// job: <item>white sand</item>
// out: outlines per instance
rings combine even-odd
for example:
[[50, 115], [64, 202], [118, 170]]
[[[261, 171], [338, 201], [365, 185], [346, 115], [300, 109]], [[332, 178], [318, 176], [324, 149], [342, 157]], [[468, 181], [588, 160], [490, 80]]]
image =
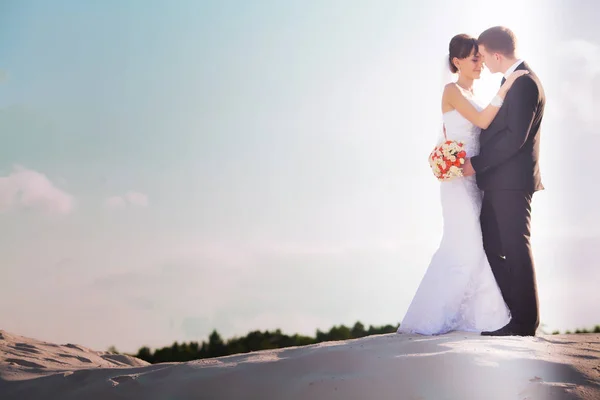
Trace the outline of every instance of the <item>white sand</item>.
[[0, 399], [82, 399], [86, 400], [125, 399], [143, 400], [166, 399], [402, 399], [410, 400], [425, 399], [502, 399], [600, 399], [600, 334], [540, 336], [533, 338], [489, 338], [471, 334], [456, 333], [435, 337], [429, 337], [388, 334], [347, 341], [268, 351], [181, 363], [149, 364], [134, 358], [93, 351], [81, 346], [51, 344], [0, 331]]

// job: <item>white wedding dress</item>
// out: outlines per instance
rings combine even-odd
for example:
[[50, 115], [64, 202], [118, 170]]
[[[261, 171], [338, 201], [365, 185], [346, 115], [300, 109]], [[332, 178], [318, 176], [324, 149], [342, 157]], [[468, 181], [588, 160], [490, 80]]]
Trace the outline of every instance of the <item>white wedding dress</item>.
[[[474, 176], [457, 178], [440, 184], [443, 223], [443, 233], [440, 245], [434, 254], [424, 276], [398, 329], [398, 333], [415, 333], [425, 335], [435, 335], [455, 331], [479, 332], [499, 329], [509, 322], [510, 314], [493, 275], [483, 247], [479, 216], [481, 208], [482, 193], [477, 186]], [[448, 140], [460, 140], [464, 142], [468, 158], [479, 152], [478, 136], [481, 130], [467, 120], [455, 109], [442, 115]], [[483, 109], [473, 97], [461, 90], [465, 96], [478, 110]]]

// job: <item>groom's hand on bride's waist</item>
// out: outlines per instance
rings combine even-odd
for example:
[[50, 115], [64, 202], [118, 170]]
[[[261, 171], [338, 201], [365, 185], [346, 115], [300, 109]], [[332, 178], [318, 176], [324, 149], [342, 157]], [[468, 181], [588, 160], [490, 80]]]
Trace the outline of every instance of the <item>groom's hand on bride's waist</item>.
[[466, 158], [465, 162], [462, 167], [463, 175], [466, 176], [470, 176], [475, 174], [475, 171], [471, 163], [470, 158]]

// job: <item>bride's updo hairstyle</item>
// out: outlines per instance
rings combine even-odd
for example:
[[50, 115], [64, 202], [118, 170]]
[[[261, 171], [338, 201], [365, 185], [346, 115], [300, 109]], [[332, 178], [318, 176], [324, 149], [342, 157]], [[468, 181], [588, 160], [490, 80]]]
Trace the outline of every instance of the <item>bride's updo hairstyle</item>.
[[452, 73], [457, 73], [458, 69], [452, 61], [455, 57], [459, 59], [464, 59], [470, 56], [474, 49], [474, 54], [478, 54], [478, 45], [476, 39], [466, 34], [458, 34], [451, 39], [449, 46], [449, 68]]

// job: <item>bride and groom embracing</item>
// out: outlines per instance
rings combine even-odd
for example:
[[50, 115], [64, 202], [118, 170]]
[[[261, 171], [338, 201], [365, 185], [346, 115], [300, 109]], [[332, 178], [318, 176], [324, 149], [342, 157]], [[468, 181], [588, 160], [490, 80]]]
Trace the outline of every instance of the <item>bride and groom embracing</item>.
[[[449, 69], [458, 75], [457, 81], [446, 85], [442, 97], [442, 109], [446, 141], [463, 141], [467, 159], [461, 167], [463, 176], [440, 183], [443, 229], [441, 242], [398, 329], [398, 333], [416, 333], [424, 335], [436, 335], [454, 331], [469, 331], [491, 336], [534, 336], [539, 324], [539, 310], [536, 279], [530, 241], [531, 200], [535, 191], [543, 190], [538, 163], [539, 157], [540, 130], [545, 104], [545, 95], [539, 79], [526, 63], [516, 56], [516, 37], [507, 27], [493, 27], [481, 33], [478, 40], [462, 33], [452, 38], [449, 47]], [[473, 93], [473, 81], [479, 78], [484, 65], [493, 73], [504, 73], [502, 84], [497, 94], [486, 108], [479, 103]]]

